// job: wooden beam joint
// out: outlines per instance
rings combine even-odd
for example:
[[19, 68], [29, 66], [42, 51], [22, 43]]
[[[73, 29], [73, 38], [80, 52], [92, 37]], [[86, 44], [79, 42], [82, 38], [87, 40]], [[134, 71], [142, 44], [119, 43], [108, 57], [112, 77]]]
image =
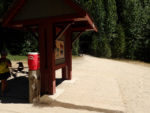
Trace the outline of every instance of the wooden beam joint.
[[74, 25], [74, 22], [67, 24], [64, 29], [61, 30], [60, 33], [58, 33], [57, 37], [56, 35], [56, 40], [60, 39], [63, 35], [70, 27], [73, 23]]
[[72, 44], [81, 36], [83, 32], [79, 32], [72, 40]]

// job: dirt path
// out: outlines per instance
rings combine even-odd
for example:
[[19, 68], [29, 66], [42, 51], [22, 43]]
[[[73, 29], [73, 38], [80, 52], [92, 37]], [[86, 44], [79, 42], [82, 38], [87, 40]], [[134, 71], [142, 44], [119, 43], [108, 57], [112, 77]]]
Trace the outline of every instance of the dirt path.
[[[0, 113], [30, 113], [28, 112], [37, 113], [45, 113], [49, 112], [54, 113], [111, 113], [123, 113], [118, 111], [114, 111], [113, 108], [116, 109], [123, 108], [125, 105], [125, 113], [150, 113], [150, 69], [149, 64], [134, 63], [117, 61], [107, 59], [97, 58], [86, 55], [82, 57], [73, 59], [73, 80], [71, 84], [64, 82], [56, 88], [63, 90], [61, 94], [57, 97], [55, 101], [49, 105], [35, 106], [31, 104], [0, 104]], [[58, 70], [57, 74], [57, 78], [61, 77], [60, 76], [60, 72]], [[123, 103], [122, 105], [121, 100]], [[105, 109], [108, 108], [110, 109]]]
[[[116, 79], [119, 85], [123, 101], [126, 107], [126, 112], [129, 113], [149, 113], [150, 111], [150, 66], [149, 64], [139, 63], [133, 63], [127, 62], [129, 63], [117, 61], [105, 59], [101, 59], [88, 56], [84, 56], [82, 66], [88, 68], [92, 68], [95, 73], [101, 73], [98, 75], [103, 76], [103, 75], [109, 77], [111, 77], [110, 76]], [[84, 72], [88, 73], [88, 69]], [[94, 72], [93, 73], [94, 75]]]

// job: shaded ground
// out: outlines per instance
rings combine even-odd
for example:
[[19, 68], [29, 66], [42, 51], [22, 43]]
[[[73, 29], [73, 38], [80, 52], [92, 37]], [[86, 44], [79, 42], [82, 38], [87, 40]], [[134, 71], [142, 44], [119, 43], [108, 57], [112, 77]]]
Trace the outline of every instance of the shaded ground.
[[[7, 81], [8, 85], [8, 86], [6, 90], [2, 96], [1, 89], [0, 91], [0, 103], [29, 103], [29, 84], [28, 77], [24, 76], [19, 76], [21, 77], [18, 77], [11, 79]], [[57, 86], [63, 82], [63, 80], [61, 79], [56, 79], [56, 86]], [[0, 82], [0, 86], [1, 88], [1, 84]]]
[[[24, 70], [23, 70], [20, 72], [17, 71], [17, 62], [15, 62], [13, 61], [12, 63], [13, 71], [14, 69], [13, 74], [7, 81], [7, 87], [6, 91], [2, 94], [1, 89], [0, 90], [0, 103], [29, 103], [29, 87], [28, 72], [27, 62], [24, 61], [23, 63], [25, 67]], [[56, 86], [57, 86], [63, 82], [64, 81], [60, 78], [57, 78], [56, 81]], [[0, 89], [1, 87], [1, 81], [0, 83]]]
[[[27, 103], [29, 102], [28, 99], [29, 101], [28, 97], [29, 99], [28, 93], [29, 95], [29, 91], [28, 88], [29, 90], [28, 86], [29, 88], [28, 78], [23, 76], [21, 77], [16, 77], [18, 78], [8, 80], [7, 84], [8, 82], [8, 86], [6, 91], [5, 91], [3, 95], [0, 96], [0, 99], [1, 103]], [[0, 93], [1, 95], [1, 90]], [[1, 87], [1, 83], [0, 85]]]

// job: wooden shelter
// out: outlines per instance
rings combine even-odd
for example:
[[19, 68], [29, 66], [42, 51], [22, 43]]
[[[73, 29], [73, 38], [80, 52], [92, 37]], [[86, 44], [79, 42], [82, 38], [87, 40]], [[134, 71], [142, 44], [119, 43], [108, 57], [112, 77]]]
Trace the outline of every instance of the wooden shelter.
[[[39, 41], [40, 62], [41, 82], [41, 92], [44, 94], [54, 94], [56, 91], [56, 85], [55, 70], [62, 68], [62, 78], [67, 80], [71, 80], [72, 78], [72, 43], [79, 37], [82, 32], [89, 30], [93, 30], [97, 31], [97, 29], [94, 24], [92, 20], [86, 11], [84, 10], [78, 5], [71, 0], [16, 0], [5, 16], [2, 23], [4, 27], [10, 27], [12, 28], [26, 30], [38, 33]], [[76, 32], [77, 34], [76, 36], [72, 37], [72, 32]]]

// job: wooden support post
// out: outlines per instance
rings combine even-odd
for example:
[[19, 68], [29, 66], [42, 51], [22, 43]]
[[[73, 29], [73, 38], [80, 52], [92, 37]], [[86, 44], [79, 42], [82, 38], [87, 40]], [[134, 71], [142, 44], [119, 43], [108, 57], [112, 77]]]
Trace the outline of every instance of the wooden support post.
[[40, 71], [38, 70], [34, 70], [36, 71], [29, 71], [29, 102], [32, 103], [38, 103], [40, 100], [40, 84], [41, 86], [40, 81]]
[[62, 78], [63, 80], [67, 80], [68, 79], [68, 75], [67, 66], [66, 66], [62, 68]]
[[72, 48], [71, 37], [71, 33], [69, 33], [68, 37], [69, 35], [69, 42], [68, 55], [68, 65], [67, 63], [68, 67], [68, 79], [71, 80], [72, 78]]
[[72, 78], [72, 44], [71, 35], [71, 31], [69, 30], [67, 30], [65, 40], [66, 47], [65, 56], [66, 61], [67, 65], [66, 67], [65, 67], [67, 72], [65, 73], [67, 73], [66, 76], [68, 80], [71, 80]]
[[45, 24], [41, 24], [39, 27], [39, 42], [40, 58], [40, 63], [41, 79], [41, 93], [44, 94], [54, 94], [56, 91], [56, 87], [55, 70], [54, 68], [55, 64], [55, 59], [54, 44], [53, 27], [52, 23], [47, 23]]

